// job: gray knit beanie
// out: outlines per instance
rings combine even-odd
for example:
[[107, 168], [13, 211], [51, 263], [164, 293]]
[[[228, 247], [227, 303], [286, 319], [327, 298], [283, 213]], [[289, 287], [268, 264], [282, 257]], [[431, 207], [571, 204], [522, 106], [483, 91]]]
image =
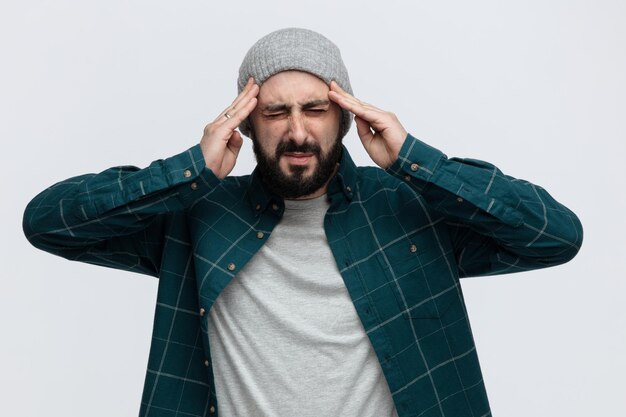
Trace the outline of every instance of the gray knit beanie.
[[[347, 70], [342, 60], [340, 52], [337, 46], [325, 37], [318, 33], [310, 30], [298, 28], [286, 28], [270, 33], [256, 42], [247, 53], [239, 69], [238, 84], [238, 93], [242, 91], [250, 77], [254, 77], [256, 83], [260, 86], [270, 77], [275, 74], [287, 70], [298, 70], [310, 73], [318, 77], [328, 84], [334, 80], [346, 91], [352, 95], [352, 91]], [[340, 138], [344, 137], [350, 127], [352, 119], [349, 112], [342, 109], [342, 121], [340, 127]], [[247, 119], [239, 125], [240, 132], [250, 137], [250, 127]]]

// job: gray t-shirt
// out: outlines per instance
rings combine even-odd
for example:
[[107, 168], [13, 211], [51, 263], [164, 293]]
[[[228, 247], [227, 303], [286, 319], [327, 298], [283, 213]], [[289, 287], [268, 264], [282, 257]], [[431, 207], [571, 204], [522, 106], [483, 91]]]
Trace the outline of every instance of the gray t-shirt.
[[397, 417], [388, 386], [370, 342], [365, 333], [338, 269], [324, 233], [323, 222], [328, 205], [326, 196], [307, 200], [286, 200], [285, 214], [264, 246], [221, 293], [207, 316], [219, 412], [222, 417], [258, 416], [279, 417], [333, 416], [352, 417]]

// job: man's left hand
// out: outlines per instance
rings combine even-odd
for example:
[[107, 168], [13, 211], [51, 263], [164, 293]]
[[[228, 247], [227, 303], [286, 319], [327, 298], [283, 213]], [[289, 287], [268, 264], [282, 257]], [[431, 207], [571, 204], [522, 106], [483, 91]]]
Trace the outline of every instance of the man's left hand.
[[357, 99], [342, 89], [336, 82], [332, 80], [328, 97], [342, 108], [355, 114], [355, 120], [358, 134], [368, 154], [377, 165], [384, 169], [390, 167], [396, 160], [408, 133], [401, 124], [394, 113], [384, 111]]

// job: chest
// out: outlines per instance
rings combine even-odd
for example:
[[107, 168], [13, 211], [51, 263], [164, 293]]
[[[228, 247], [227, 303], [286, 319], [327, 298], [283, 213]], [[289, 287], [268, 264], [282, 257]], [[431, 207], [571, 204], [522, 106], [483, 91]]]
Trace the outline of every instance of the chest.
[[[208, 202], [195, 208], [189, 215], [189, 227], [193, 253], [193, 266], [197, 280], [200, 304], [208, 311], [233, 278], [244, 268], [261, 248], [267, 251], [287, 255], [280, 258], [286, 263], [280, 267], [298, 269], [305, 265], [321, 271], [320, 264], [332, 260], [340, 275], [365, 327], [374, 326], [382, 320], [402, 315], [409, 317], [432, 316], [446, 306], [445, 298], [438, 297], [456, 285], [456, 272], [454, 268], [454, 256], [445, 226], [439, 217], [418, 204], [400, 210], [383, 200], [369, 199], [339, 206], [331, 206], [320, 220], [322, 228], [300, 227], [299, 221], [282, 221], [282, 207], [273, 212], [271, 207], [261, 213], [257, 213], [244, 203], [227, 207]], [[275, 231], [287, 233], [291, 239], [273, 240], [272, 236]], [[327, 248], [324, 254], [311, 250], [313, 246]], [[327, 291], [338, 290], [336, 286]]]

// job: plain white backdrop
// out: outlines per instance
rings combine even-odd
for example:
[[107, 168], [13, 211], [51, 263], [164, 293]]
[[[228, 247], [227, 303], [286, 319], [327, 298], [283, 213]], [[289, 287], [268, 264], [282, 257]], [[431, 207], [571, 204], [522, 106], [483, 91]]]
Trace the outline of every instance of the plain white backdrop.
[[[21, 218], [24, 207], [35, 194], [58, 180], [116, 165], [143, 165], [179, 152], [199, 142], [203, 127], [235, 98], [237, 69], [247, 49], [262, 35], [281, 27], [296, 26], [318, 30], [340, 46], [357, 97], [396, 114], [411, 133], [450, 155], [490, 160], [506, 173], [538, 183], [579, 215], [585, 229], [585, 241], [579, 256], [564, 266], [522, 274], [462, 281], [493, 412], [496, 416], [626, 416], [626, 199], [624, 162], [626, 155], [626, 2], [604, 0], [480, 1], [263, 1], [53, 0], [9, 1], [0, 5], [0, 120], [2, 187], [0, 269], [0, 416], [135, 416], [138, 412], [149, 348], [157, 281], [153, 278], [66, 261], [33, 249], [21, 234]], [[353, 128], [345, 140], [356, 162], [372, 165]], [[233, 174], [248, 174], [255, 164], [248, 141]]]

